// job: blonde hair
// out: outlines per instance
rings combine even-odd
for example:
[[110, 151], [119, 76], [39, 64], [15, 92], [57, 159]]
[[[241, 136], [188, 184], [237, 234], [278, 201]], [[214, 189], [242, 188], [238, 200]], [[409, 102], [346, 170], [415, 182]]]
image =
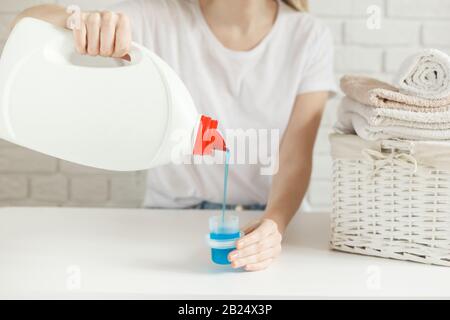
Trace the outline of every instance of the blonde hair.
[[283, 0], [283, 1], [294, 9], [302, 12], [308, 11], [308, 0]]

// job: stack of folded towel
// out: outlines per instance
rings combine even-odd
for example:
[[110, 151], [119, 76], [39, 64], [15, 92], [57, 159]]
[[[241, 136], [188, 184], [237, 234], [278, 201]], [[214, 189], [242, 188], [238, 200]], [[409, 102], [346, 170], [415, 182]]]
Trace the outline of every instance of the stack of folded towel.
[[343, 99], [338, 109], [338, 121], [334, 128], [341, 133], [356, 133], [362, 138], [368, 140], [391, 139], [426, 140], [450, 140], [450, 57], [443, 52], [433, 49], [428, 49], [420, 52], [407, 59], [401, 67], [395, 82], [395, 86], [375, 79], [361, 76], [344, 76], [341, 80], [341, 88], [346, 95]]

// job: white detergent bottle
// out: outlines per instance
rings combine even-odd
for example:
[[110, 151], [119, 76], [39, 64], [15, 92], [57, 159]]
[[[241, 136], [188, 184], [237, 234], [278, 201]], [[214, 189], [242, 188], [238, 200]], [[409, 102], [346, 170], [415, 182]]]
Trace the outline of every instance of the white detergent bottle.
[[83, 165], [110, 170], [124, 171], [141, 170], [179, 160], [186, 154], [210, 154], [213, 149], [226, 150], [224, 141], [217, 129], [217, 121], [198, 114], [189, 92], [173, 70], [156, 55], [140, 45], [133, 43], [130, 54], [131, 62], [121, 59], [85, 56], [76, 53], [72, 32], [34, 18], [24, 18], [15, 26], [4, 48], [0, 61], [0, 137], [8, 141], [42, 153]]

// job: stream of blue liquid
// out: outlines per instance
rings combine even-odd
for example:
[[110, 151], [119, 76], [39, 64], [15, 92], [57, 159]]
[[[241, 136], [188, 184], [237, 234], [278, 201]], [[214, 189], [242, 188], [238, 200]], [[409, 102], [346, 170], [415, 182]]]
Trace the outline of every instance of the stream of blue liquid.
[[[221, 225], [218, 229], [217, 234], [211, 234], [210, 237], [217, 239], [225, 239], [229, 240], [232, 239], [239, 238], [239, 232], [232, 234], [226, 226], [225, 221], [226, 208], [227, 200], [228, 178], [228, 170], [229, 168], [230, 152], [228, 148], [225, 155], [224, 178], [224, 186], [223, 195]], [[231, 263], [228, 259], [228, 256], [231, 251], [235, 250], [235, 246], [231, 247], [223, 248], [211, 248], [211, 255], [213, 262], [218, 263], [216, 264], [227, 265]]]
[[223, 226], [225, 221], [225, 217], [227, 198], [228, 178], [228, 177], [230, 153], [229, 149], [226, 150], [225, 158], [224, 177], [224, 190], [223, 194], [222, 213], [222, 224]]

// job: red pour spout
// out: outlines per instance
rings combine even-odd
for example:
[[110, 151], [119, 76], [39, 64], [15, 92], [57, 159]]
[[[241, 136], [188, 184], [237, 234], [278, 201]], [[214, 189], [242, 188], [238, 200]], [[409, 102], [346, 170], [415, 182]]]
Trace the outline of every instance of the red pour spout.
[[213, 150], [227, 151], [226, 145], [224, 139], [217, 129], [218, 125], [218, 121], [204, 115], [202, 115], [200, 119], [200, 123], [194, 145], [193, 154], [196, 155], [211, 155], [213, 152]]

